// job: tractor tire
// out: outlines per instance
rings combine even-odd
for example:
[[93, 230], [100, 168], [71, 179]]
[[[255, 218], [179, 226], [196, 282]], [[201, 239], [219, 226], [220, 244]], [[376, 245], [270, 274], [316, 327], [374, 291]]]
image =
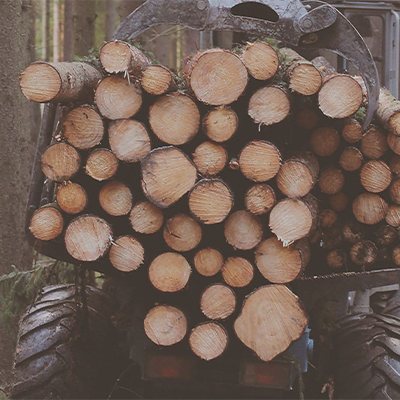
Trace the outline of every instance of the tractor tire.
[[14, 373], [16, 380], [11, 392], [11, 398], [16, 399], [77, 399], [106, 398], [115, 380], [116, 367], [113, 346], [115, 346], [114, 330], [111, 324], [111, 317], [113, 313], [113, 304], [111, 298], [99, 289], [87, 286], [83, 289], [74, 285], [57, 285], [44, 288], [34, 304], [30, 306], [20, 321], [19, 334], [15, 356]]
[[335, 361], [334, 369], [335, 373], [335, 397], [339, 399], [400, 399], [400, 318], [386, 314], [356, 314], [344, 318], [339, 322], [340, 326], [334, 347]]

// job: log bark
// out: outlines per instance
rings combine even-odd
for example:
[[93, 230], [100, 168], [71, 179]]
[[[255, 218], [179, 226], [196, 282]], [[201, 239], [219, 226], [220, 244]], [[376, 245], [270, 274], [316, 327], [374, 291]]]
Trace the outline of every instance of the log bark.
[[130, 118], [136, 115], [142, 105], [142, 91], [139, 85], [117, 75], [111, 75], [102, 80], [98, 86], [95, 93], [95, 100], [98, 108], [103, 117], [112, 120], [125, 119]]
[[166, 222], [163, 233], [164, 239], [168, 246], [176, 251], [183, 252], [192, 250], [198, 246], [202, 237], [202, 230], [197, 221], [185, 214], [177, 214]]
[[57, 143], [48, 147], [44, 152], [41, 158], [41, 168], [46, 177], [50, 180], [58, 182], [62, 182], [71, 179], [79, 170], [81, 163], [81, 157], [75, 148], [65, 143]]
[[353, 118], [349, 118], [345, 120], [341, 133], [343, 138], [346, 142], [350, 144], [354, 144], [358, 142], [362, 139], [363, 134], [363, 130], [361, 125], [360, 122]]
[[133, 202], [133, 197], [131, 192], [129, 188], [124, 184], [120, 182], [116, 181], [110, 181], [103, 186], [99, 193], [99, 202], [101, 206], [105, 212], [112, 216], [120, 216], [127, 215], [131, 211]]
[[159, 139], [167, 144], [178, 145], [182, 145], [192, 140], [198, 132], [200, 124], [200, 113], [198, 108], [194, 101], [188, 95], [176, 92], [161, 97], [150, 107], [149, 114], [149, 122], [152, 130]]
[[326, 126], [315, 129], [312, 133], [310, 139], [310, 147], [316, 156], [321, 157], [328, 157], [334, 154], [338, 148], [340, 144], [340, 138], [338, 133], [334, 127], [329, 126]]
[[85, 171], [89, 176], [98, 181], [106, 180], [112, 178], [116, 173], [118, 169], [119, 163], [117, 158], [111, 150], [107, 149], [95, 149], [88, 157], [86, 162]]
[[152, 95], [157, 96], [172, 92], [177, 90], [176, 78], [169, 69], [161, 65], [148, 65], [143, 71], [141, 77], [141, 84], [143, 89], [148, 93]]
[[363, 154], [366, 158], [373, 159], [378, 159], [382, 157], [386, 152], [388, 148], [388, 144], [387, 139], [384, 133], [376, 126], [372, 125], [363, 136], [361, 142], [361, 150]]
[[141, 160], [142, 178], [142, 187], [145, 194], [154, 204], [161, 208], [166, 208], [177, 202], [180, 198], [192, 189], [196, 182], [197, 176], [197, 169], [187, 156], [179, 149], [172, 147], [162, 147], [151, 151]]
[[57, 203], [61, 210], [69, 214], [77, 214], [83, 211], [87, 207], [88, 203], [88, 196], [86, 192], [83, 187], [76, 183], [69, 181], [58, 186], [57, 191]]
[[153, 260], [149, 268], [149, 278], [154, 287], [163, 292], [177, 292], [183, 289], [187, 284], [191, 274], [191, 267], [185, 258], [181, 254], [168, 252], [160, 255]]
[[197, 252], [194, 258], [194, 265], [197, 271], [202, 275], [208, 277], [216, 275], [221, 269], [224, 263], [224, 259], [221, 253], [217, 250], [213, 248], [208, 247], [200, 250]]
[[252, 280], [254, 276], [254, 269], [252, 265], [249, 261], [244, 258], [240, 257], [229, 257], [225, 262], [221, 270], [222, 274], [224, 280], [229, 286], [239, 288], [247, 286]]
[[241, 171], [245, 177], [255, 182], [265, 182], [276, 176], [281, 166], [281, 156], [279, 151], [275, 145], [267, 141], [255, 140], [246, 145], [242, 150], [239, 157], [239, 163]]
[[234, 199], [232, 191], [226, 183], [219, 179], [203, 179], [196, 184], [189, 194], [188, 202], [190, 211], [197, 220], [206, 225], [216, 224], [224, 221], [229, 214], [234, 204]]
[[285, 87], [276, 85], [271, 85], [259, 89], [254, 93], [250, 99], [248, 110], [248, 113], [255, 123], [269, 126], [281, 122], [289, 115], [291, 106], [289, 92]]
[[30, 100], [41, 103], [51, 102], [56, 103], [93, 103], [94, 92], [99, 82], [102, 78], [102, 74], [90, 64], [79, 62], [70, 63], [66, 62], [57, 63], [35, 62], [24, 69], [20, 75], [20, 88], [25, 97]]
[[393, 227], [398, 228], [400, 227], [400, 206], [398, 205], [390, 205], [388, 211], [387, 216], [386, 214], [385, 220], [389, 225]]
[[343, 174], [341, 170], [333, 167], [329, 167], [321, 172], [318, 182], [321, 192], [329, 195], [333, 195], [339, 193], [342, 189], [345, 183], [345, 179]]
[[355, 264], [359, 267], [365, 268], [371, 266], [376, 262], [378, 254], [378, 250], [376, 246], [372, 241], [368, 240], [365, 240], [355, 243], [350, 250], [350, 257], [354, 264]]
[[289, 88], [294, 91], [302, 95], [309, 96], [316, 94], [320, 89], [322, 85], [322, 77], [317, 67], [311, 62], [307, 60], [290, 48], [281, 48], [279, 51], [283, 59], [282, 65], [286, 78], [289, 83]]
[[400, 137], [391, 133], [389, 133], [387, 137], [387, 142], [392, 151], [397, 154], [400, 154]]
[[72, 109], [66, 114], [62, 120], [62, 135], [71, 145], [80, 150], [87, 150], [99, 144], [103, 138], [104, 134], [104, 126], [102, 118], [96, 110], [91, 105], [83, 105]]
[[319, 166], [318, 161], [314, 155], [310, 152], [300, 152], [292, 156], [285, 161], [283, 163], [276, 177], [276, 181], [279, 189], [283, 194], [290, 198], [298, 198], [303, 197], [309, 193], [314, 186], [316, 184], [319, 172]]
[[332, 250], [327, 254], [326, 259], [327, 264], [331, 269], [336, 270], [342, 270], [346, 268], [347, 266], [347, 255], [345, 251], [341, 249], [335, 249], [333, 250]]
[[230, 104], [237, 100], [243, 93], [247, 85], [248, 79], [248, 75], [247, 70], [243, 63], [238, 56], [229, 51], [221, 49], [213, 49], [197, 53], [188, 63], [186, 72], [188, 85], [194, 93], [198, 100], [206, 104], [217, 106]]
[[248, 211], [243, 210], [241, 211], [237, 211], [229, 216], [224, 225], [224, 232], [227, 242], [235, 249], [244, 250], [248, 250], [252, 249], [260, 243], [263, 235], [263, 229], [261, 220], [259, 218]]
[[235, 311], [236, 307], [236, 296], [233, 290], [229, 287], [227, 285], [218, 283], [219, 284], [213, 284], [207, 287], [201, 295], [200, 306], [202, 313], [208, 318], [213, 320], [226, 319]]
[[363, 156], [361, 152], [358, 148], [354, 147], [348, 147], [343, 150], [343, 151], [339, 159], [339, 163], [342, 169], [349, 172], [353, 172], [358, 170], [362, 166], [363, 162]]
[[163, 224], [164, 220], [163, 213], [161, 209], [157, 207], [153, 204], [147, 201], [141, 201], [134, 206], [131, 211], [129, 219], [132, 227], [136, 232], [143, 234], [152, 234], [160, 230]]
[[112, 121], [109, 125], [108, 131], [110, 148], [118, 159], [128, 163], [132, 163], [140, 161], [151, 149], [151, 145], [149, 133], [145, 125], [141, 122], [134, 120], [119, 120], [117, 121]]
[[385, 162], [378, 160], [372, 160], [365, 164], [360, 173], [360, 178], [362, 186], [368, 191], [374, 193], [379, 193], [383, 191], [388, 188], [391, 183], [392, 179], [392, 175], [391, 171], [389, 167]]
[[276, 196], [274, 191], [269, 185], [265, 184], [255, 184], [248, 189], [245, 194], [245, 206], [248, 211], [255, 215], [262, 215], [270, 212], [276, 203]]
[[144, 259], [145, 251], [141, 243], [135, 238], [131, 236], [127, 235], [117, 238], [112, 244], [109, 254], [110, 261], [113, 266], [118, 270], [124, 272], [129, 272], [137, 270], [143, 263]]
[[225, 148], [218, 144], [211, 142], [207, 141], [199, 145], [195, 150], [193, 154], [193, 161], [197, 168], [198, 172], [202, 175], [206, 177], [214, 176], [220, 173], [226, 166], [228, 162], [228, 154]]
[[144, 320], [144, 329], [147, 336], [151, 341], [158, 345], [165, 346], [170, 346], [182, 341], [186, 335], [187, 329], [187, 319], [183, 312], [175, 307], [167, 305], [160, 305], [151, 309], [146, 316]]
[[239, 119], [235, 111], [229, 107], [225, 106], [220, 106], [222, 107], [215, 108], [207, 112], [202, 121], [202, 128], [205, 134], [212, 140], [216, 142], [224, 142], [232, 138], [233, 135], [237, 132], [239, 125]]
[[94, 215], [81, 215], [73, 220], [67, 227], [64, 238], [67, 251], [72, 257], [80, 261], [95, 261], [105, 255], [111, 245], [113, 232], [109, 224], [103, 219]]
[[262, 275], [271, 283], [288, 283], [296, 279], [301, 276], [309, 262], [310, 258], [310, 248], [307, 240], [303, 239], [292, 245], [285, 248], [277, 238], [273, 237], [260, 243], [255, 252], [255, 262]]
[[192, 330], [189, 337], [189, 344], [192, 350], [197, 356], [206, 361], [212, 360], [222, 355], [226, 349], [228, 344], [228, 334], [223, 326], [215, 322], [206, 322], [198, 325], [194, 328]]
[[264, 42], [256, 42], [247, 44], [240, 56], [250, 75], [255, 79], [264, 81], [273, 77], [277, 71], [279, 66], [279, 58], [277, 53], [272, 46]]
[[268, 285], [260, 288], [253, 292], [245, 301], [240, 315], [234, 324], [234, 329], [238, 337], [245, 345], [251, 349], [264, 361], [269, 361], [288, 348], [290, 344], [301, 336], [307, 324], [307, 317], [299, 300], [285, 285]]
[[383, 220], [387, 213], [388, 209], [388, 205], [386, 201], [376, 194], [368, 193], [363, 193], [356, 198], [353, 203], [352, 209], [354, 215], [359, 222], [369, 225], [373, 225]]
[[317, 111], [311, 108], [304, 108], [296, 113], [295, 118], [295, 122], [298, 127], [302, 129], [309, 130], [314, 130], [318, 125], [320, 121], [320, 117]]
[[30, 223], [29, 230], [34, 237], [39, 240], [46, 241], [52, 240], [59, 236], [62, 233], [64, 225], [64, 220], [62, 215], [58, 208], [52, 205], [48, 205], [40, 208], [34, 212]]
[[269, 226], [272, 232], [283, 242], [285, 246], [291, 243], [307, 236], [316, 226], [317, 221], [318, 205], [316, 200], [313, 196], [309, 195], [301, 199], [285, 199], [279, 202], [273, 209], [270, 215]]
[[380, 89], [379, 101], [377, 110], [376, 115], [382, 125], [387, 130], [391, 133], [395, 135], [400, 136], [400, 102], [391, 94], [389, 90], [384, 87]]

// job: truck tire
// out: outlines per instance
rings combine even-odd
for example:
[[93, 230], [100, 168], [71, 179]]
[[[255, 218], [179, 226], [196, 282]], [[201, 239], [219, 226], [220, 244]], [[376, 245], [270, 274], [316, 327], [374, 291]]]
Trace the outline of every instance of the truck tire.
[[20, 321], [19, 334], [15, 356], [14, 373], [16, 380], [11, 392], [12, 399], [71, 399], [106, 398], [110, 388], [115, 380], [115, 366], [113, 354], [114, 334], [110, 319], [113, 312], [112, 299], [99, 289], [87, 286], [83, 289], [74, 285], [57, 285], [44, 288], [33, 305], [29, 307]]
[[344, 317], [340, 322], [340, 327], [334, 349], [336, 365], [334, 365], [335, 375], [335, 397], [341, 399], [400, 399], [400, 318], [386, 314], [358, 314]]

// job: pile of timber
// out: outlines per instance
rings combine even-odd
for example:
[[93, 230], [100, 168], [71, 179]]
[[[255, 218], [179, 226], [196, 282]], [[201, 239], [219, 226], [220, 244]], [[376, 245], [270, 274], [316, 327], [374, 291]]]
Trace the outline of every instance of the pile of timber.
[[124, 42], [114, 41], [104, 45], [100, 53], [102, 72], [86, 63], [33, 63], [21, 73], [20, 83], [23, 94], [32, 101], [62, 103], [60, 132], [41, 156], [41, 166], [46, 179], [57, 182], [54, 202], [35, 210], [29, 230], [37, 240], [63, 242], [68, 253], [79, 262], [92, 262], [106, 257], [121, 274], [148, 269], [147, 278], [156, 291], [175, 295], [190, 288], [190, 281], [207, 282], [197, 300], [204, 319], [195, 321], [171, 304], [158, 304], [149, 310], [144, 320], [144, 329], [149, 339], [160, 346], [171, 346], [186, 339], [195, 355], [206, 361], [219, 357], [227, 348], [232, 327], [240, 341], [266, 362], [281, 353], [302, 334], [307, 324], [307, 317], [299, 300], [287, 285], [304, 274], [320, 275], [335, 271], [340, 272], [400, 266], [400, 103], [383, 87], [374, 123], [364, 132], [361, 123], [367, 98], [360, 78], [338, 73], [321, 56], [309, 62], [290, 48], [277, 49], [264, 42], [249, 43], [238, 52], [216, 49], [199, 52], [186, 61], [183, 81], [166, 67], [155, 64], [138, 49]]

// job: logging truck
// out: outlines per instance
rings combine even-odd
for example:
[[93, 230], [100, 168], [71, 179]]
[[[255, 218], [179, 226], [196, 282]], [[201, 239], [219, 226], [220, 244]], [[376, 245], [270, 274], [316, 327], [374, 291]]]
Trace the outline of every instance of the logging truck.
[[[15, 359], [13, 398], [294, 398], [301, 392], [310, 398], [400, 398], [400, 123], [399, 78], [400, 2], [365, 1], [235, 0], [148, 0], [125, 20], [99, 52], [100, 67], [87, 63], [32, 63], [20, 73], [21, 92], [32, 101], [45, 103], [27, 207], [27, 234], [34, 248], [44, 255], [80, 266], [76, 284], [46, 287], [22, 317]], [[144, 31], [160, 24], [176, 24], [203, 32], [233, 31], [240, 35], [236, 49], [204, 48], [186, 58], [182, 74], [156, 62], [132, 42]], [[98, 271], [106, 277], [102, 291], [84, 284], [84, 270]]]

